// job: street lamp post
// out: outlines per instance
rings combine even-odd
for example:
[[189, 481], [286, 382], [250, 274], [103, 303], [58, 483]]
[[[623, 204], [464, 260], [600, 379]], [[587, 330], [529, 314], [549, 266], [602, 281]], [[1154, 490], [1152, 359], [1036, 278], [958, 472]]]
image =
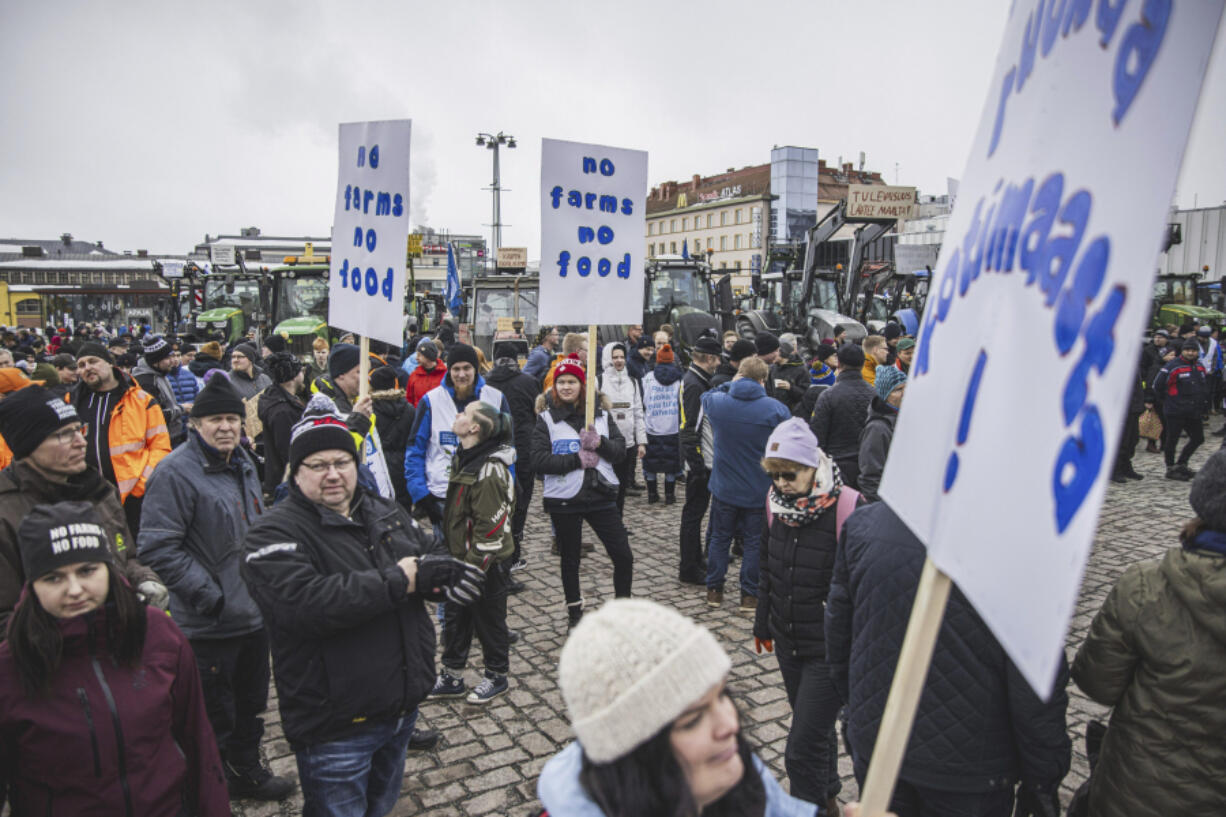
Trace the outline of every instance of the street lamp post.
[[500, 131], [496, 134], [479, 133], [476, 138], [476, 146], [483, 146], [493, 152], [493, 176], [491, 188], [492, 194], [492, 244], [491, 251], [495, 259], [501, 244], [501, 234], [500, 195], [502, 189], [500, 183], [500, 170], [499, 151], [500, 147], [505, 145], [509, 150], [516, 147], [516, 141], [514, 136], [506, 134]]

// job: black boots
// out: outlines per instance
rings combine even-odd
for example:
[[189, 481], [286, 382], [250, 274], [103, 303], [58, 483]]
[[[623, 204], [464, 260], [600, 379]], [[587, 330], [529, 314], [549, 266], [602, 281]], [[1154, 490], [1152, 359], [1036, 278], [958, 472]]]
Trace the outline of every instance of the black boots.
[[676, 504], [676, 483], [672, 481], [665, 481], [665, 494], [664, 505], [672, 505]]
[[645, 480], [647, 491], [647, 500], [648, 504], [655, 504], [659, 503], [660, 499], [658, 491], [658, 484], [657, 480]]

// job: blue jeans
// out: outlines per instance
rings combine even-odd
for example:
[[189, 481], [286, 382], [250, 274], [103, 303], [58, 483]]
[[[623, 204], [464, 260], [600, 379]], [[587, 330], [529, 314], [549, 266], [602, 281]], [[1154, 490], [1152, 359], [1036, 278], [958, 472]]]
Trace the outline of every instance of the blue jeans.
[[729, 558], [729, 551], [733, 537], [739, 533], [743, 543], [743, 552], [740, 576], [741, 593], [756, 597], [758, 593], [760, 541], [763, 530], [765, 499], [755, 508], [742, 508], [727, 503], [712, 494], [709, 514], [708, 531], [709, 546], [706, 584], [709, 589], [723, 589]]
[[392, 810], [401, 792], [407, 748], [417, 716], [417, 710], [396, 720], [371, 724], [359, 735], [306, 747], [296, 753], [300, 784], [304, 796], [303, 817], [381, 817]]

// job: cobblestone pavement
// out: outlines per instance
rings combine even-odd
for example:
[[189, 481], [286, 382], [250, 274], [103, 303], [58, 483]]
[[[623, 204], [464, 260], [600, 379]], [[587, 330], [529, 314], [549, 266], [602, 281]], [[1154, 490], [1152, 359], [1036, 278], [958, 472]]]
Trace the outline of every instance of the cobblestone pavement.
[[[409, 754], [402, 794], [392, 815], [526, 815], [540, 806], [535, 797], [536, 779], [542, 767], [570, 738], [563, 702], [556, 686], [557, 657], [566, 637], [566, 619], [556, 557], [550, 557], [548, 522], [537, 512], [526, 536], [527, 570], [515, 574], [528, 585], [526, 591], [510, 598], [509, 623], [522, 634], [512, 651], [510, 692], [484, 708], [457, 701], [423, 703], [419, 725], [443, 731], [443, 740], [435, 751]], [[781, 781], [785, 781], [783, 753], [791, 715], [774, 656], [754, 654], [750, 620], [736, 612], [736, 580], [731, 578], [723, 608], [707, 608], [703, 588], [681, 585], [676, 579], [676, 547], [684, 489], [680, 488], [677, 506], [647, 505], [643, 496], [629, 498], [625, 516], [635, 557], [634, 592], [670, 604], [711, 628], [732, 657], [732, 688], [739, 698], [748, 735]], [[1124, 485], [1111, 484], [1101, 514], [1098, 533], [1068, 638], [1070, 660], [1106, 595], [1127, 565], [1155, 557], [1177, 542], [1177, 531], [1192, 514], [1187, 502], [1188, 484], [1164, 480], [1161, 455], [1144, 453], [1142, 443], [1133, 462], [1146, 479]], [[1060, 791], [1065, 803], [1087, 774], [1083, 737], [1086, 722], [1108, 713], [1070, 685], [1069, 730], [1074, 742], [1073, 766]], [[581, 569], [582, 591], [590, 609], [613, 596], [610, 562], [600, 548], [584, 557]], [[264, 749], [275, 773], [296, 776], [296, 766], [280, 728], [274, 698], [270, 703]], [[234, 813], [243, 817], [301, 814], [301, 796], [277, 804], [235, 801]], [[855, 798], [857, 790], [848, 756], [840, 756], [844, 801]], [[479, 647], [475, 644], [466, 678], [471, 686], [480, 679]], [[1191, 464], [1196, 469], [1220, 442], [1210, 436]], [[592, 533], [585, 528], [585, 541], [596, 541]]]

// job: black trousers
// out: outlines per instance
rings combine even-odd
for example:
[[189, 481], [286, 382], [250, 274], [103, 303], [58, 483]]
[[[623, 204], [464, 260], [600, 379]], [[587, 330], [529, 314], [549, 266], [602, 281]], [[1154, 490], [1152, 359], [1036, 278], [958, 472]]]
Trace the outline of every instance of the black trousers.
[[516, 484], [517, 492], [515, 509], [512, 518], [512, 534], [514, 542], [514, 551], [511, 558], [511, 563], [518, 560], [521, 554], [521, 547], [526, 519], [529, 509], [534, 488], [535, 474], [522, 464], [516, 463]]
[[1175, 451], [1182, 433], [1186, 431], [1189, 437], [1189, 441], [1178, 456], [1178, 464], [1187, 465], [1192, 455], [1204, 441], [1203, 423], [1199, 415], [1185, 415], [1168, 412], [1166, 416], [1164, 458], [1167, 468], [1173, 467], [1176, 463]]
[[836, 458], [835, 461], [840, 471], [843, 482], [847, 485], [858, 491], [859, 487], [858, 483], [859, 471], [858, 454], [840, 459]]
[[129, 495], [123, 504], [123, 508], [127, 524], [132, 537], [132, 543], [135, 544], [140, 526], [140, 522], [143, 503], [143, 496], [137, 497]]
[[702, 521], [710, 503], [710, 493], [708, 488], [709, 472], [700, 474], [691, 470], [685, 484], [685, 501], [682, 509], [679, 546], [679, 577], [705, 581], [706, 569], [703, 556]]
[[225, 639], [194, 639], [190, 641], [198, 665], [208, 718], [216, 736], [222, 759], [241, 775], [260, 766], [259, 748], [264, 729], [261, 714], [266, 710], [270, 677], [268, 636], [264, 628], [249, 634]]
[[842, 790], [837, 767], [838, 749], [835, 728], [842, 702], [831, 680], [829, 665], [820, 659], [793, 657], [787, 647], [776, 640], [776, 655], [793, 715], [785, 750], [785, 765], [792, 795], [814, 803], [823, 804]]
[[1123, 474], [1132, 469], [1131, 461], [1140, 438], [1139, 431], [1139, 423], [1140, 413], [1128, 413], [1125, 419], [1124, 427], [1115, 465], [1115, 474]]
[[580, 588], [579, 571], [582, 524], [586, 520], [600, 540], [613, 564], [613, 579], [615, 596], [620, 598], [631, 596], [633, 572], [633, 559], [625, 529], [615, 503], [611, 501], [606, 505], [590, 511], [574, 513], [551, 513], [560, 555], [562, 582], [567, 605], [577, 604], [582, 600]]
[[450, 670], [462, 671], [466, 666], [474, 632], [482, 647], [484, 668], [488, 672], [505, 676], [509, 669], [509, 640], [507, 622], [507, 576], [502, 564], [493, 564], [487, 569], [483, 596], [471, 605], [448, 604], [443, 629], [443, 665]]
[[619, 516], [623, 512], [626, 494], [630, 482], [633, 478], [637, 454], [637, 446], [627, 447], [626, 455], [621, 462], [615, 464], [613, 468], [619, 482], [616, 503]]

